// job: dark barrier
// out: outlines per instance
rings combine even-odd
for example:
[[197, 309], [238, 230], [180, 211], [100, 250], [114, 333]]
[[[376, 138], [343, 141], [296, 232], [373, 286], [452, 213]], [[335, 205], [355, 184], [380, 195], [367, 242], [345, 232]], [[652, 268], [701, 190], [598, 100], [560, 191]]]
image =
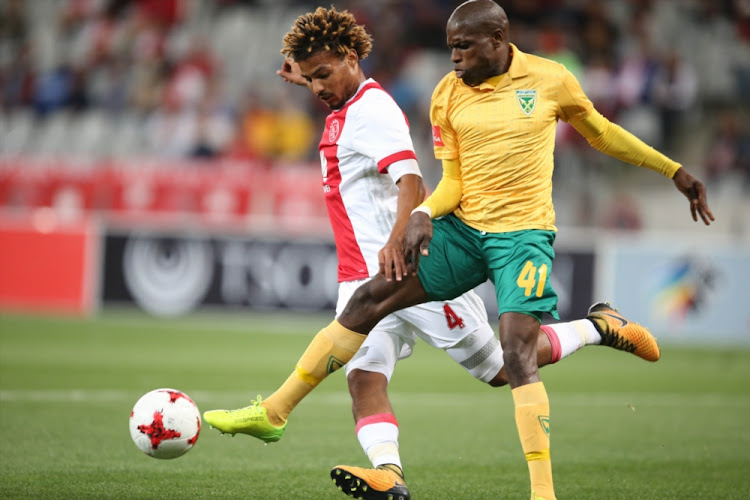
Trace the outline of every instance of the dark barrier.
[[207, 236], [170, 235], [135, 232], [128, 234], [109, 234], [105, 240], [102, 292], [103, 305], [118, 303], [135, 303], [152, 314], [166, 316], [179, 315], [204, 306], [222, 306], [232, 308], [316, 310], [332, 310], [335, 306], [337, 290], [337, 262], [333, 243], [326, 242]]
[[[105, 239], [102, 291], [102, 304], [134, 303], [154, 315], [167, 316], [180, 315], [205, 306], [217, 306], [236, 309], [285, 309], [309, 311], [334, 310], [337, 293], [337, 262], [334, 245], [330, 242], [292, 239], [274, 239], [250, 236], [242, 237], [132, 232], [121, 234], [108, 234]], [[573, 252], [557, 251], [551, 278], [560, 298], [559, 307], [561, 319], [582, 318], [592, 299], [594, 257], [591, 252]], [[477, 289], [486, 304], [490, 318], [496, 317], [497, 309], [493, 286], [487, 283]]]

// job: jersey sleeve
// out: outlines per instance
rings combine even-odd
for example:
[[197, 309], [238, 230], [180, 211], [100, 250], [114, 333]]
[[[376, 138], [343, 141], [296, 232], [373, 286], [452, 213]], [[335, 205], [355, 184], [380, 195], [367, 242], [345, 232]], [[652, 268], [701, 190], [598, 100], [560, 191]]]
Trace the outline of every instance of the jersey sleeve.
[[605, 118], [596, 110], [591, 102], [586, 96], [577, 80], [568, 70], [564, 69], [561, 89], [559, 95], [560, 117], [570, 123], [581, 135], [585, 137], [591, 146], [598, 150], [616, 158], [631, 164], [651, 169], [672, 179], [681, 165], [655, 150], [630, 133]]
[[443, 160], [443, 175], [435, 190], [421, 205], [429, 208], [431, 218], [436, 218], [452, 212], [458, 208], [462, 194], [462, 184], [460, 170], [460, 163], [456, 160]]
[[653, 170], [672, 179], [681, 165], [648, 145], [629, 132], [608, 120], [594, 109], [585, 119], [571, 123], [579, 133], [586, 138], [590, 145], [596, 149], [622, 161]]
[[452, 160], [458, 158], [458, 148], [456, 135], [448, 120], [448, 106], [450, 94], [450, 90], [452, 86], [449, 82], [449, 74], [437, 85], [431, 99], [430, 112], [430, 119], [432, 130], [433, 145], [435, 158], [443, 160]]
[[416, 160], [416, 155], [409, 131], [408, 121], [403, 112], [392, 98], [382, 90], [374, 89], [367, 91], [367, 99], [363, 99], [358, 111], [357, 124], [353, 140], [354, 149], [371, 158], [376, 162], [380, 173], [386, 173], [390, 164], [409, 159]]
[[412, 174], [419, 176], [417, 177], [422, 177], [417, 161], [413, 159], [408, 159], [404, 160], [400, 160], [393, 163], [388, 166], [388, 172], [394, 183], [397, 183], [403, 175]]
[[591, 112], [594, 108], [592, 103], [585, 94], [579, 82], [571, 72], [561, 65], [562, 75], [558, 97], [558, 113], [561, 119], [567, 122], [576, 122], [585, 119]]

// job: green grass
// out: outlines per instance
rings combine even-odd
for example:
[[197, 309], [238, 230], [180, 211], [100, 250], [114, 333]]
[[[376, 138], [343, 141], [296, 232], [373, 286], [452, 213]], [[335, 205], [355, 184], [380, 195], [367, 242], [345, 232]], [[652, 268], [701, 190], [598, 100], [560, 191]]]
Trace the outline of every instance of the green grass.
[[[130, 441], [127, 423], [130, 409], [141, 394], [158, 387], [175, 387], [190, 394], [202, 410], [245, 405], [258, 393], [267, 395], [286, 377], [313, 334], [330, 319], [326, 316], [206, 315], [170, 321], [147, 318], [134, 313], [108, 313], [95, 321], [0, 315], [0, 498], [153, 499], [314, 499], [346, 498], [331, 485], [327, 471], [338, 463], [369, 465], [356, 440], [343, 372], [335, 373], [295, 410], [282, 442], [267, 446], [245, 435], [229, 438], [205, 427], [195, 449], [177, 460], [159, 461], [142, 454]], [[552, 448], [556, 488], [559, 499], [750, 499], [750, 389], [750, 349], [690, 349], [664, 345], [662, 361], [653, 364], [602, 347], [589, 347], [542, 373], [551, 400]], [[512, 398], [507, 388], [493, 389], [476, 382], [443, 353], [419, 343], [415, 355], [398, 366], [390, 391], [401, 429], [401, 452], [411, 493], [416, 500], [528, 498], [528, 476], [514, 424]]]

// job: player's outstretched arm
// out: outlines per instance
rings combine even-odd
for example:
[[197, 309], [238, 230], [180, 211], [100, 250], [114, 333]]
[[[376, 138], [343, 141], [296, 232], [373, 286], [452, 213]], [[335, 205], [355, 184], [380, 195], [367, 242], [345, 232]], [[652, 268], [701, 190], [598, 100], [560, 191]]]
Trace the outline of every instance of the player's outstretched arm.
[[288, 57], [283, 62], [281, 68], [275, 72], [278, 75], [287, 82], [302, 86], [307, 86], [307, 82], [301, 74], [301, 71], [298, 64]]
[[684, 194], [688, 199], [690, 203], [690, 209], [693, 220], [698, 222], [698, 216], [700, 216], [706, 226], [716, 219], [708, 206], [705, 185], [698, 179], [689, 173], [684, 167], [680, 167], [673, 177], [673, 181], [678, 190]]
[[585, 118], [572, 120], [571, 125], [588, 140], [591, 145], [598, 150], [626, 162], [653, 170], [672, 178], [676, 187], [690, 200], [690, 209], [694, 221], [698, 221], [699, 214], [705, 224], [709, 225], [715, 219], [707, 203], [705, 185], [691, 174], [682, 166], [646, 144], [635, 136], [605, 118], [594, 109]]

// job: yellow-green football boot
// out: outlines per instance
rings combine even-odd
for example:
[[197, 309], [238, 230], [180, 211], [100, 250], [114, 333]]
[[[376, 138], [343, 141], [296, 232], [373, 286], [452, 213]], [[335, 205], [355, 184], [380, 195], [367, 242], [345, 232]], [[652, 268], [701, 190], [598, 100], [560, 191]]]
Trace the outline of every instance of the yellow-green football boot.
[[234, 410], [211, 410], [204, 412], [203, 417], [208, 424], [222, 433], [234, 435], [238, 433], [246, 434], [257, 438], [267, 443], [278, 441], [282, 436], [286, 426], [286, 422], [281, 426], [277, 427], [271, 423], [267, 415], [267, 409], [261, 405], [262, 399], [260, 395], [250, 406]]

